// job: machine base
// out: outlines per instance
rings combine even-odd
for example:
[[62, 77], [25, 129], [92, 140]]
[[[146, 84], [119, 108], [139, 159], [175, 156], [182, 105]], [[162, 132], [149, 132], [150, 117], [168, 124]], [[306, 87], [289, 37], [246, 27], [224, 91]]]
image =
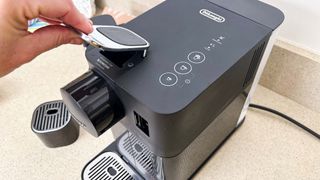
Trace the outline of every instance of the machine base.
[[[106, 177], [111, 177], [111, 179], [118, 179], [124, 175], [120, 175], [114, 174], [115, 175], [110, 174], [110, 165], [106, 164], [105, 165], [101, 165], [102, 156], [108, 155], [112, 155], [114, 160], [120, 165], [116, 166], [112, 169], [116, 169], [115, 173], [118, 172], [126, 175], [125, 179], [131, 179], [138, 180], [145, 179], [140, 176], [138, 172], [141, 171], [141, 167], [134, 167], [132, 161], [126, 157], [125, 158], [124, 152], [122, 148], [124, 146], [118, 146], [125, 138], [126, 134], [129, 135], [127, 138], [131, 138], [131, 133], [126, 132], [107, 147], [91, 160], [88, 162], [82, 171], [82, 176], [81, 176], [83, 180], [94, 180], [102, 174], [105, 174]], [[189, 179], [192, 179], [201, 169], [214, 155], [225, 143], [241, 126], [245, 122], [245, 118], [221, 143], [208, 157], [191, 176]], [[99, 171], [94, 172], [93, 168], [99, 167]], [[94, 176], [93, 174], [95, 173], [101, 173]], [[132, 140], [137, 144], [136, 139]], [[144, 178], [149, 179], [150, 177]], [[151, 153], [146, 153], [149, 154]]]

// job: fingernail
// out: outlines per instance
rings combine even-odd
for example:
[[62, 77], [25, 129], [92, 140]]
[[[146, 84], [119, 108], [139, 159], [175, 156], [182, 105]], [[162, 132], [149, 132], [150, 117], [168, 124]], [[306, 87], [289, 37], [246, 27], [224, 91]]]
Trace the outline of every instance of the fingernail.
[[90, 28], [90, 32], [89, 32], [90, 34], [93, 30], [93, 22], [90, 20], [88, 20], [88, 21]]

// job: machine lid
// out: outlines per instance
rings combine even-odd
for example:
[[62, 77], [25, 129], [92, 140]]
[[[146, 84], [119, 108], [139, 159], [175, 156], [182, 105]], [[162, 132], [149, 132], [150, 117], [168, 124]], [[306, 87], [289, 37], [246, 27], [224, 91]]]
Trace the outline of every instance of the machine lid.
[[234, 12], [255, 22], [266, 26], [274, 30], [284, 21], [284, 14], [278, 9], [274, 7], [257, 0], [207, 0], [210, 2], [223, 8]]

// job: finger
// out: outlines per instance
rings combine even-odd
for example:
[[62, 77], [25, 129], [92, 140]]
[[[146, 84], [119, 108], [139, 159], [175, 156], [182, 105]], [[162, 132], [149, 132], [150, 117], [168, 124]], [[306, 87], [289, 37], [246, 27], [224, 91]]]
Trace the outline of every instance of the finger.
[[[68, 28], [61, 26], [57, 25], [57, 26], [54, 25], [45, 27], [39, 29], [33, 33], [25, 37], [19, 42], [17, 43], [17, 47], [15, 47], [19, 50], [19, 54], [24, 57], [15, 58], [24, 62], [19, 62], [22, 64], [30, 61], [37, 56], [42, 53], [49, 50], [64, 44], [72, 43], [73, 44], [81, 44], [82, 42], [83, 41], [79, 40], [79, 35], [72, 30]], [[24, 45], [28, 44], [28, 46]]]
[[77, 39], [73, 39], [69, 42], [70, 44], [79, 45], [83, 44], [83, 40], [80, 38], [75, 38]]
[[58, 19], [62, 20], [65, 24], [69, 25], [86, 33], [88, 33], [92, 32], [92, 25], [89, 19], [87, 19], [84, 15], [79, 12], [71, 0], [54, 0], [56, 1], [48, 0], [38, 0], [37, 3], [31, 3], [32, 9], [35, 9], [36, 13], [32, 13], [37, 15], [38, 18], [38, 16], [42, 16], [53, 19]]
[[59, 25], [64, 22], [62, 22], [62, 21], [56, 18], [48, 18], [43, 16], [39, 16], [39, 19], [44, 22], [46, 22], [53, 25]]

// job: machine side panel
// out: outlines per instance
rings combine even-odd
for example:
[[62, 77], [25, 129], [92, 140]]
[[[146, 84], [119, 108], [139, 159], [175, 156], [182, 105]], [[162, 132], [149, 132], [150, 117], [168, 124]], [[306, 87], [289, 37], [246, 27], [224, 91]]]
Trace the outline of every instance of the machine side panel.
[[231, 104], [226, 107], [224, 111], [210, 123], [193, 142], [181, 153], [178, 156], [170, 158], [162, 158], [165, 177], [168, 179], [181, 180], [188, 179], [201, 165], [219, 146], [229, 134], [233, 132], [236, 127], [236, 123], [241, 111], [241, 108], [245, 102], [245, 98], [241, 93]]

